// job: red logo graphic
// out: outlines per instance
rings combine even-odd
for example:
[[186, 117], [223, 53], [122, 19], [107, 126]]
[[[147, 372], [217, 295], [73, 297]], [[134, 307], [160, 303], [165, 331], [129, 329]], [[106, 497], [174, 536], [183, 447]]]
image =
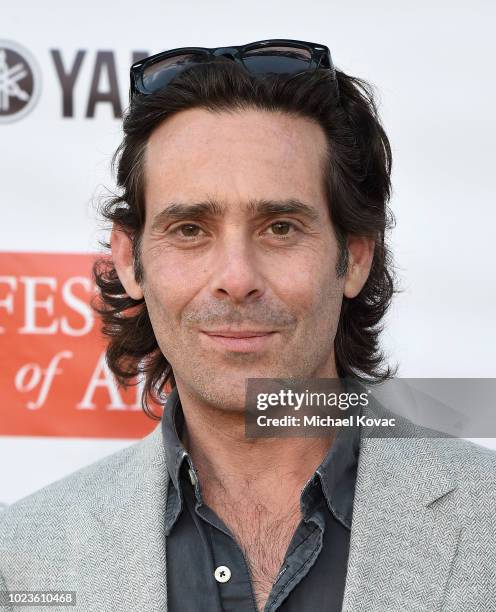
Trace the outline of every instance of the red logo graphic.
[[119, 387], [104, 360], [105, 340], [101, 334], [99, 321], [91, 310], [90, 301], [96, 293], [90, 270], [94, 260], [94, 255], [71, 254], [0, 253], [0, 334], [1, 402], [0, 435], [22, 435], [115, 438], [141, 438], [156, 426], [157, 422], [146, 416], [141, 409], [141, 387], [137, 385], [125, 390]]

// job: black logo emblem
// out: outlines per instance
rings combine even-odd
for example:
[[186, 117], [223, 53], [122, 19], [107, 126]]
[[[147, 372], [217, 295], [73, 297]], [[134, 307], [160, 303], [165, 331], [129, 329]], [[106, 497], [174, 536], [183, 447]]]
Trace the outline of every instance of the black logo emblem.
[[0, 40], [0, 123], [16, 121], [29, 113], [37, 103], [41, 85], [41, 75], [37, 64], [30, 52], [19, 45], [9, 41]]

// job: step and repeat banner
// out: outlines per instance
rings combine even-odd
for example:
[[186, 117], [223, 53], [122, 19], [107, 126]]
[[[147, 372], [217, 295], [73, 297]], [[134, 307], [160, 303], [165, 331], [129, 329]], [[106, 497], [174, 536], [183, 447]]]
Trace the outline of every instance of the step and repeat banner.
[[143, 414], [140, 402], [140, 386], [136, 385], [125, 391], [118, 386], [105, 360], [104, 345], [99, 322], [94, 318], [90, 304], [96, 293], [91, 277], [92, 255], [63, 254], [0, 253], [0, 265], [5, 274], [0, 278], [3, 294], [0, 305], [4, 310], [5, 325], [0, 329], [2, 336], [2, 372], [6, 382], [2, 389], [4, 403], [7, 407], [0, 422], [0, 435], [117, 438], [141, 437], [149, 431], [152, 421]]
[[495, 377], [495, 314], [496, 293], [492, 260], [496, 217], [493, 202], [494, 83], [486, 76], [493, 73], [490, 25], [495, 12], [490, 3], [480, 0], [464, 7], [447, 2], [420, 2], [410, 7], [388, 1], [344, 3], [312, 1], [304, 9], [294, 0], [235, 6], [223, 0], [204, 2], [157, 1], [105, 3], [90, 0], [79, 7], [59, 1], [40, 3], [32, 1], [3, 7], [0, 34], [0, 461], [0, 503], [9, 503], [146, 435], [157, 424], [141, 412], [139, 384], [127, 390], [118, 387], [104, 360], [105, 341], [89, 304], [95, 292], [90, 269], [109, 231], [98, 217], [98, 205], [115, 189], [110, 160], [122, 137], [121, 125], [128, 101], [129, 66], [140, 58], [172, 47], [240, 44], [271, 37], [295, 38], [328, 44], [338, 68], [369, 80], [377, 89], [381, 115], [393, 147], [393, 209], [397, 222], [391, 241], [403, 290], [392, 308], [384, 335], [384, 346], [403, 377]]

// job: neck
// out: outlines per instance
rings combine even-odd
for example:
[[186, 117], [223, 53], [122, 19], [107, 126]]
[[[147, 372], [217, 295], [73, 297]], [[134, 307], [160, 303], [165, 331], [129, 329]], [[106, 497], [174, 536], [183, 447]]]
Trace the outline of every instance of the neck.
[[325, 457], [336, 435], [336, 431], [330, 427], [328, 437], [246, 438], [245, 433], [245, 417], [244, 412], [222, 410], [210, 405], [194, 401], [188, 393], [184, 393], [182, 385], [177, 380], [185, 421], [182, 442], [189, 453], [196, 469], [203, 490], [220, 488], [235, 495], [239, 492], [249, 490], [256, 497], [263, 495], [266, 499], [281, 500], [299, 492]]

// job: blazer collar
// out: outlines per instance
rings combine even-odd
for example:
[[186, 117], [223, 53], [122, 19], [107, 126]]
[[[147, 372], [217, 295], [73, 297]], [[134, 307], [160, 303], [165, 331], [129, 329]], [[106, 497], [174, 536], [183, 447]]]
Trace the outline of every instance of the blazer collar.
[[[343, 612], [398, 610], [405, 612], [418, 612], [420, 603], [423, 610], [440, 610], [443, 594], [455, 557], [461, 529], [457, 514], [457, 483], [453, 473], [453, 462], [456, 439], [432, 437], [432, 432], [402, 419], [395, 437], [372, 437], [373, 433], [367, 426], [361, 432], [359, 460]], [[369, 406], [364, 407], [364, 416], [392, 415], [373, 399]]]
[[[96, 599], [100, 590], [107, 591], [110, 587], [118, 592], [120, 605], [116, 609], [146, 610], [150, 612], [163, 612], [167, 610], [166, 553], [166, 540], [164, 532], [164, 521], [169, 478], [165, 461], [160, 423], [153, 431], [137, 443], [120, 452], [120, 460], [113, 473], [112, 478], [106, 481], [104, 492], [92, 501], [90, 515], [82, 518], [91, 537], [91, 545], [82, 550], [107, 550], [109, 554], [92, 557], [87, 567], [92, 568], [86, 573], [85, 580]], [[76, 555], [82, 553], [75, 549]]]

